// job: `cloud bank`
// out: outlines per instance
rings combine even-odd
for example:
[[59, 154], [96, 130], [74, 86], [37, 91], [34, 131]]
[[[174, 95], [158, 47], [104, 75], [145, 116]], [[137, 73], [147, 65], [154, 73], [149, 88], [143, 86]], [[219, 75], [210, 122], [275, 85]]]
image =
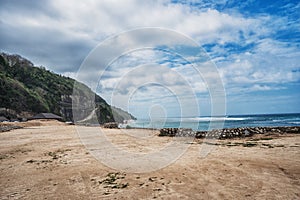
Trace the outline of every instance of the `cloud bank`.
[[[204, 48], [215, 63], [220, 73], [226, 89], [228, 103], [227, 107], [228, 113], [300, 112], [299, 92], [300, 80], [300, 44], [299, 15], [300, 3], [296, 1], [265, 2], [247, 1], [242, 2], [236, 1], [183, 1], [156, 0], [150, 1], [128, 0], [119, 1], [111, 0], [92, 1], [94, 0], [78, 1], [70, 0], [32, 1], [0, 0], [0, 43], [1, 51], [20, 54], [31, 60], [38, 65], [43, 65], [55, 72], [74, 77], [81, 64], [90, 51], [106, 38], [128, 30], [144, 27], [161, 27], [175, 30], [192, 38]], [[103, 82], [99, 84], [98, 93], [107, 97], [113, 86], [119, 83], [118, 77], [127, 70], [142, 63], [148, 63], [154, 60], [159, 64], [170, 68], [184, 75], [197, 95], [198, 94], [199, 103], [204, 102], [203, 97], [207, 96], [207, 89], [203, 81], [197, 79], [193, 72], [183, 60], [176, 62], [177, 57], [153, 50], [146, 50], [131, 54], [115, 62], [118, 66], [118, 70], [109, 72]], [[150, 35], [137, 40], [142, 44], [146, 42]], [[90, 80], [90, 75], [86, 73], [86, 83]], [[171, 78], [170, 83], [181, 86]], [[164, 72], [157, 69], [158, 73], [163, 74]], [[159, 94], [152, 91], [154, 96]], [[147, 94], [153, 94], [149, 90]]]

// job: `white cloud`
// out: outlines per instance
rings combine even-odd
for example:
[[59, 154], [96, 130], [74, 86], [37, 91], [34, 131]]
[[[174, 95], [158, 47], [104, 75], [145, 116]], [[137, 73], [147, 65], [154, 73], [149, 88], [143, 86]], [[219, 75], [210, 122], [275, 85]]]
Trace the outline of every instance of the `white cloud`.
[[232, 41], [237, 39], [238, 30], [248, 31], [249, 27], [257, 25], [259, 21], [252, 19], [248, 19], [238, 16], [232, 16], [213, 9], [209, 9], [205, 11], [196, 11], [185, 5], [179, 4], [168, 4], [167, 1], [144, 1], [134, 0], [112, 1], [105, 0], [99, 1], [87, 0], [83, 2], [79, 2], [71, 0], [62, 1], [58, 0], [52, 0], [50, 9], [55, 9], [58, 17], [56, 18], [42, 14], [37, 17], [33, 15], [27, 15], [25, 16], [20, 13], [8, 17], [9, 13], [5, 13], [1, 16], [5, 18], [7, 23], [12, 24], [26, 28], [50, 28], [62, 32], [70, 37], [80, 39], [94, 41], [96, 43], [100, 41], [106, 36], [134, 28], [141, 27], [161, 27], [173, 29], [181, 32], [187, 35], [200, 39], [200, 42], [210, 40], [216, 40], [216, 38], [221, 42]]
[[[283, 84], [287, 83], [296, 82], [300, 80], [299, 65], [299, 60], [300, 54], [298, 50], [293, 46], [286, 46], [286, 44], [282, 42], [275, 41], [271, 39], [263, 39], [258, 41], [258, 44], [252, 52], [239, 52], [234, 54], [230, 54], [224, 62], [224, 58], [216, 63], [221, 67], [219, 68], [225, 84], [226, 84], [228, 92], [238, 92], [238, 90], [232, 90], [229, 88], [237, 88], [238, 86], [243, 87], [248, 85], [248, 87], [255, 84]], [[269, 88], [276, 90], [273, 86]], [[283, 86], [278, 88], [284, 88]]]
[[[168, 0], [143, 1], [137, 0], [103, 0], [99, 1], [89, 0], [82, 1], [68, 0], [63, 1], [53, 0], [48, 2], [41, 12], [37, 9], [29, 12], [21, 12], [17, 10], [12, 14], [11, 9], [2, 9], [0, 13], [1, 43], [2, 48], [13, 53], [20, 53], [33, 60], [34, 64], [43, 64], [53, 70], [75, 78], [77, 68], [91, 49], [108, 37], [128, 30], [143, 27], [161, 27], [178, 31], [194, 39], [197, 43], [213, 45], [209, 54], [216, 63], [228, 93], [238, 93], [241, 89], [246, 88], [250, 91], [280, 90], [286, 87], [277, 85], [300, 81], [299, 64], [300, 60], [299, 43], [295, 43], [277, 40], [275, 34], [278, 29], [288, 31], [291, 26], [288, 17], [259, 14], [255, 16], [245, 16], [237, 10], [230, 12], [225, 12], [216, 9], [216, 5], [226, 4], [223, 2], [203, 4], [202, 8], [191, 7], [188, 3], [171, 4]], [[179, 90], [183, 90], [182, 83], [179, 78], [164, 67], [170, 67], [167, 56], [150, 50], [127, 52], [129, 56], [116, 60], [111, 71], [106, 71], [106, 76], [102, 78], [100, 90], [101, 95], [108, 96], [104, 90], [111, 92], [119, 82], [121, 77], [137, 66], [160, 60], [165, 61], [160, 68], [156, 67], [145, 80], [143, 73], [148, 71], [141, 71], [133, 77], [128, 77], [123, 80], [121, 91], [129, 90], [136, 85], [141, 85], [143, 81], [153, 82], [162, 81], [164, 85], [171, 85]], [[172, 62], [173, 72], [180, 73], [193, 92], [202, 94], [208, 92], [206, 80], [212, 80], [217, 78], [214, 73], [207, 72], [202, 79], [189, 65], [183, 65], [174, 58]], [[118, 43], [124, 46], [113, 49], [113, 43], [98, 59], [111, 57], [119, 51], [126, 50], [126, 46], [136, 46], [140, 47], [150, 45], [152, 41], [168, 40], [145, 32], [132, 38], [122, 38]], [[92, 86], [99, 78], [99, 70], [87, 70], [79, 79]], [[187, 58], [191, 61], [197, 61], [197, 56]], [[160, 95], [154, 90], [150, 91], [152, 95]], [[227, 47], [229, 43], [237, 46]], [[251, 47], [243, 49], [247, 44]], [[170, 43], [175, 38], [169, 38]], [[288, 5], [288, 9], [295, 9]]]
[[283, 87], [273, 87], [265, 85], [262, 85], [256, 84], [254, 85], [247, 90], [250, 91], [266, 91], [273, 90], [277, 90], [286, 89]]

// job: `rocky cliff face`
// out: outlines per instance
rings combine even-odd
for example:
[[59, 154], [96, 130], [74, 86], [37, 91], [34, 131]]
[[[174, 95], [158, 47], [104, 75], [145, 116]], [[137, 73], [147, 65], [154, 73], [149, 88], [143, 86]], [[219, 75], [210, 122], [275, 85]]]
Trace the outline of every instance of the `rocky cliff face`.
[[[1, 52], [0, 57], [0, 114], [9, 118], [27, 118], [37, 113], [44, 112], [51, 112], [61, 116], [67, 121], [74, 121], [73, 110], [77, 110], [78, 120], [87, 118], [94, 111], [94, 119], [86, 119], [85, 123], [100, 122], [98, 123], [113, 122], [115, 121], [120, 122], [127, 119], [133, 119], [134, 117], [125, 111], [113, 112], [114, 108], [107, 104], [106, 101], [96, 94], [84, 84], [77, 82], [73, 79], [56, 74], [47, 70], [43, 67], [34, 67], [33, 63], [26, 59], [18, 55], [9, 55]], [[76, 90], [78, 94], [73, 93], [74, 84], [80, 88]], [[76, 102], [80, 102], [81, 105], [76, 105]], [[87, 99], [88, 97], [92, 99]]]

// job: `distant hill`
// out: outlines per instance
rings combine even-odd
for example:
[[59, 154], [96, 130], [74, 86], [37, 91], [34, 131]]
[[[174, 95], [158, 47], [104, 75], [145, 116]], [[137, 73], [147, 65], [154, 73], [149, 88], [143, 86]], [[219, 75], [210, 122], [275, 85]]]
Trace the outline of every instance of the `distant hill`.
[[[82, 107], [89, 107], [92, 100], [82, 99], [83, 93], [93, 97], [92, 102], [95, 106], [94, 113], [100, 123], [111, 122], [115, 121], [119, 122], [130, 119], [135, 119], [132, 115], [120, 109], [111, 106], [103, 99], [84, 84], [75, 81], [74, 79], [57, 74], [45, 69], [44, 67], [35, 67], [32, 62], [18, 55], [9, 55], [1, 52], [0, 57], [0, 115], [10, 118], [27, 118], [42, 112], [50, 112], [62, 116], [65, 121], [73, 121], [72, 104], [72, 99], [74, 99], [73, 89], [74, 84], [80, 89], [75, 99], [80, 99], [80, 102], [88, 102]], [[92, 110], [87, 109], [85, 110], [79, 110], [83, 120]], [[88, 123], [89, 119], [84, 122]]]

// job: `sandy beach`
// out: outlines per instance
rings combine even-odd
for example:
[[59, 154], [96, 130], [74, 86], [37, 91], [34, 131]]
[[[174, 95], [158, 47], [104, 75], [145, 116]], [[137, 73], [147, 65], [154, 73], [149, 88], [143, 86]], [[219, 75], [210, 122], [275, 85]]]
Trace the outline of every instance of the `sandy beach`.
[[[210, 143], [202, 139], [198, 139], [188, 143], [188, 149], [179, 159], [167, 166], [155, 171], [142, 173], [133, 173], [110, 168], [95, 158], [92, 154], [82, 143], [74, 125], [67, 125], [63, 123], [50, 121], [37, 121], [20, 124], [25, 128], [0, 133], [0, 199], [155, 199], [300, 199], [300, 134], [271, 134], [257, 135], [247, 138], [216, 140]], [[171, 137], [158, 137], [159, 131], [136, 129], [125, 130], [117, 129], [102, 129], [109, 141], [113, 144], [131, 152], [148, 153], [161, 148], [171, 141]], [[205, 144], [214, 147], [206, 157], [200, 157], [199, 148]], [[82, 127], [90, 132], [99, 131], [100, 127]]]

